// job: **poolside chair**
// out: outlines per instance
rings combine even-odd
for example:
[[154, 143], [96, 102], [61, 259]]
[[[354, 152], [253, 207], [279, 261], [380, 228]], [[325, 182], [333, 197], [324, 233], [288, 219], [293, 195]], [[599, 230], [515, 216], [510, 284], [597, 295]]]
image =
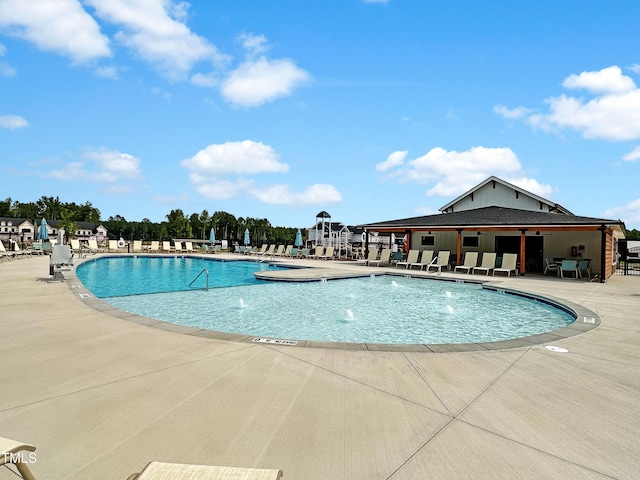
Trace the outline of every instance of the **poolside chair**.
[[193, 248], [193, 243], [189, 241], [185, 242], [184, 243], [184, 251], [186, 251], [186, 253], [193, 253], [194, 249]]
[[270, 245], [269, 246], [269, 247], [265, 252], [260, 255], [264, 257], [270, 256], [274, 256], [272, 255], [274, 254], [276, 249], [276, 245], [274, 244]]
[[359, 260], [355, 263], [358, 265], [369, 265], [370, 262], [378, 260], [377, 259], [377, 249], [373, 248], [369, 250], [369, 252], [367, 258], [362, 260]]
[[432, 267], [439, 273], [441, 273], [443, 267], [449, 269], [449, 265], [448, 264], [450, 256], [450, 251], [439, 251], [436, 261], [431, 263], [427, 267], [427, 271], [428, 273]]
[[590, 265], [591, 259], [581, 259], [578, 264], [578, 272], [581, 278], [583, 277], [583, 272], [587, 273], [588, 278], [591, 278]]
[[579, 277], [578, 264], [577, 260], [566, 260], [562, 260], [560, 268], [560, 274], [561, 278], [565, 278], [565, 272], [570, 274], [572, 271], [574, 276], [568, 278], [574, 278], [578, 279]]
[[390, 264], [391, 250], [386, 248], [382, 250], [382, 251], [379, 259], [370, 261], [368, 263], [369, 266], [381, 266], [384, 264]]
[[396, 263], [396, 267], [397, 269], [400, 265], [405, 266], [405, 269], [408, 269], [411, 264], [416, 263], [418, 262], [420, 251], [418, 250], [410, 250], [407, 255], [407, 257], [405, 261], [400, 261]]
[[175, 242], [174, 240], [174, 244], [173, 248], [174, 252], [179, 253], [183, 253], [185, 250], [182, 242]]
[[314, 250], [314, 254], [309, 256], [312, 258], [319, 259], [324, 253], [324, 247], [320, 246], [316, 246]]
[[80, 241], [77, 239], [71, 239], [70, 242], [72, 250], [79, 253], [81, 252], [81, 248]]
[[557, 263], [553, 262], [549, 262], [548, 258], [545, 258], [545, 268], [542, 275], [546, 275], [548, 271], [549, 272], [554, 272], [558, 277], [559, 273], [559, 266]]
[[114, 251], [118, 251], [118, 241], [116, 240], [109, 240], [108, 243], [108, 248], [109, 252]]
[[464, 257], [464, 264], [455, 266], [454, 271], [455, 272], [459, 270], [466, 270], [467, 275], [472, 272], [472, 268], [476, 267], [478, 258], [478, 252], [467, 252]]
[[91, 253], [95, 254], [101, 251], [98, 245], [96, 240], [91, 240], [90, 238], [86, 247]]
[[509, 274], [513, 271], [515, 275], [518, 275], [517, 266], [517, 261], [518, 255], [513, 253], [503, 253], [502, 263], [499, 268], [494, 268], [493, 272], [493, 276], [495, 276], [496, 272], [502, 272], [507, 273], [507, 277], [511, 275]]
[[143, 250], [142, 245], [142, 241], [140, 240], [134, 240], [133, 243], [133, 247], [132, 251], [135, 253], [141, 253]]
[[[36, 447], [28, 444], [23, 443], [6, 438], [0, 436], [0, 466], [4, 466], [15, 475], [25, 480], [35, 480], [35, 478], [26, 465], [31, 461], [35, 462], [35, 454], [31, 453], [35, 451]], [[13, 464], [19, 473], [17, 473], [9, 466]]]
[[328, 247], [327, 247], [323, 255], [320, 255], [318, 258], [326, 260], [331, 259], [333, 259], [334, 255], [334, 247], [330, 246]]
[[19, 245], [18, 242], [13, 242], [13, 250], [17, 257], [18, 258], [19, 258], [32, 255], [30, 254], [32, 253], [26, 250], [22, 250]]
[[420, 260], [410, 264], [408, 269], [412, 269], [415, 266], [419, 267], [420, 270], [429, 266], [434, 260], [434, 251], [430, 250], [422, 250]]
[[4, 246], [4, 245], [1, 240], [0, 243], [0, 256], [1, 254], [3, 260], [6, 258], [10, 260], [14, 260], [17, 256], [13, 251], [7, 251]]
[[251, 253], [253, 255], [261, 255], [265, 253], [268, 247], [268, 245], [267, 244], [263, 244], [260, 249], [253, 250]]
[[131, 475], [127, 480], [236, 480], [277, 480], [282, 478], [283, 470], [275, 469], [264, 469], [199, 465], [156, 462], [150, 462], [140, 473]]
[[159, 241], [151, 241], [149, 252], [153, 253], [153, 252], [157, 253], [159, 250]]
[[274, 254], [274, 256], [282, 256], [280, 257], [288, 256], [291, 249], [291, 246], [280, 245]]
[[476, 270], [483, 271], [488, 275], [490, 271], [491, 271], [495, 268], [496, 256], [496, 252], [486, 252], [483, 253], [481, 265], [473, 268], [471, 273], [475, 274]]
[[162, 251], [165, 253], [170, 253], [171, 251], [172, 250], [170, 241], [162, 241]]

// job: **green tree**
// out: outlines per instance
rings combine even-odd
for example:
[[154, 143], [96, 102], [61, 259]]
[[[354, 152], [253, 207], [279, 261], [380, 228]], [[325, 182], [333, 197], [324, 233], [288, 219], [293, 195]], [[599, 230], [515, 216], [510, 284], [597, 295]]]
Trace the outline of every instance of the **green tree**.
[[75, 235], [78, 228], [74, 220], [73, 221], [74, 213], [73, 211], [63, 208], [62, 208], [60, 212], [61, 218], [60, 217], [59, 229], [65, 229], [65, 238], [68, 243], [70, 237]]
[[12, 215], [12, 199], [8, 197], [4, 201], [0, 201], [0, 217], [11, 217]]

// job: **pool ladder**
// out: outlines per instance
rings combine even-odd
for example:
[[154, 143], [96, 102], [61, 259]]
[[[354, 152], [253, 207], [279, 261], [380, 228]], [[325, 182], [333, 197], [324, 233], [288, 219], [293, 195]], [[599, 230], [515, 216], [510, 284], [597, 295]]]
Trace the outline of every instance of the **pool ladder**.
[[209, 273], [207, 269], [204, 269], [199, 272], [189, 285], [190, 286], [192, 286], [200, 276], [204, 273], [206, 274], [206, 283], [205, 290], [208, 291], [209, 287]]

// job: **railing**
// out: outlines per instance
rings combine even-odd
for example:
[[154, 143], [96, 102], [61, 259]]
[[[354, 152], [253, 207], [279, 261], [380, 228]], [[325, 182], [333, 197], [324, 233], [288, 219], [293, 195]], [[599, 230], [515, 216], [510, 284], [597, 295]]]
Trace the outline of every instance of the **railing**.
[[207, 269], [204, 269], [199, 272], [189, 285], [190, 286], [191, 286], [197, 281], [200, 276], [204, 273], [206, 274], [206, 283], [205, 290], [208, 290], [209, 288], [209, 273]]

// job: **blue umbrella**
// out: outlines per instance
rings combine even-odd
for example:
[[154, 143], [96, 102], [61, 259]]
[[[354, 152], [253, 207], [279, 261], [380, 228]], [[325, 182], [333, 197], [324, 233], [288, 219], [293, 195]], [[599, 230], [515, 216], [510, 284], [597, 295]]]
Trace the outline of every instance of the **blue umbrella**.
[[302, 237], [300, 229], [298, 229], [296, 235], [294, 243], [294, 246], [299, 247], [301, 247], [303, 243], [302, 241]]
[[48, 238], [47, 223], [45, 219], [43, 218], [39, 227], [38, 232], [38, 239], [41, 240], [47, 240]]
[[209, 240], [211, 244], [215, 243], [215, 233], [213, 227], [212, 227], [210, 231]]
[[250, 233], [248, 228], [247, 228], [244, 233], [244, 245], [249, 245], [250, 243]]

